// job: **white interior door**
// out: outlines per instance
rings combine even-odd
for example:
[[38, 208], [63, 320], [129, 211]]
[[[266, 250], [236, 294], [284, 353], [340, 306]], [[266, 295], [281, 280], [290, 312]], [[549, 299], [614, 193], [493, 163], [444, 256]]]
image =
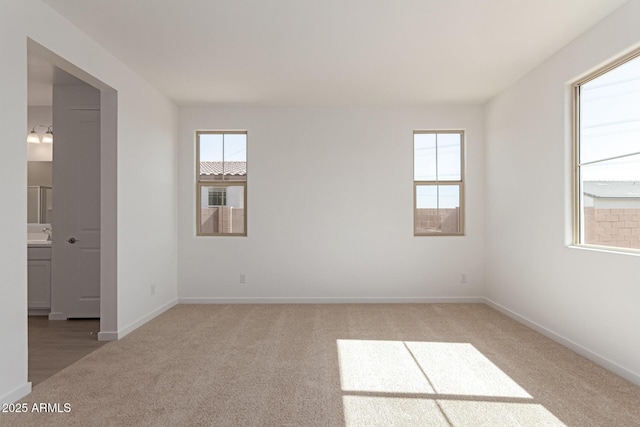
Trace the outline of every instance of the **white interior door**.
[[98, 90], [88, 85], [76, 86], [54, 86], [53, 109], [54, 114], [53, 181], [54, 200], [53, 213], [52, 272], [52, 319], [100, 317], [100, 94]]

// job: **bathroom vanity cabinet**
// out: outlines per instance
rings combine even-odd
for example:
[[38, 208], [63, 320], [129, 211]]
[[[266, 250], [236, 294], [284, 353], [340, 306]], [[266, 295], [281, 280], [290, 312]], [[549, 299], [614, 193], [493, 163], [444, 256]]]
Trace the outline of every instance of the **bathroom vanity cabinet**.
[[45, 315], [49, 313], [51, 305], [51, 246], [29, 246], [28, 248], [28, 307], [30, 315]]

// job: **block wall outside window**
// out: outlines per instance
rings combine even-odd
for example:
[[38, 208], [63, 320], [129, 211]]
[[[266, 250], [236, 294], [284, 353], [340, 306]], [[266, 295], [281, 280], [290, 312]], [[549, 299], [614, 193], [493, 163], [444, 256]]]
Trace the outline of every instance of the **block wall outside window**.
[[585, 207], [584, 212], [585, 244], [605, 246], [612, 246], [622, 248], [640, 249], [640, 208], [624, 208], [618, 209]]

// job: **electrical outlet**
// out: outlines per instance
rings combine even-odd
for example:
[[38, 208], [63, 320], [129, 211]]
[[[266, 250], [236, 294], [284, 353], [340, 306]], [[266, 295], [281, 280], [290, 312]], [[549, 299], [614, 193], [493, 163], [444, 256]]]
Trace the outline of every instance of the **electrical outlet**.
[[239, 279], [239, 283], [241, 284], [245, 284], [247, 283], [246, 274], [242, 273], [241, 272]]
[[462, 273], [460, 277], [460, 283], [462, 284], [466, 284], [467, 282], [467, 277], [466, 273]]
[[150, 295], [155, 295], [156, 289], [156, 284], [152, 283], [150, 286]]

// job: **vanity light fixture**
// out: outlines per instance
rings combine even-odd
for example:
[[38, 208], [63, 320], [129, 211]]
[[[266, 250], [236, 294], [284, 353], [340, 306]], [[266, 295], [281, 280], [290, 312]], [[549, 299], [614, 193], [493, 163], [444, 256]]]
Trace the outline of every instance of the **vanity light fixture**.
[[37, 133], [36, 131], [35, 133], [35, 126], [34, 129], [28, 134], [27, 139], [27, 143], [40, 143], [40, 139]]
[[[53, 138], [52, 125], [46, 126], [48, 125], [35, 125], [32, 130], [27, 137], [27, 143], [53, 143]], [[47, 132], [43, 135], [42, 142], [39, 136], [35, 129], [39, 127], [47, 128]]]
[[44, 135], [42, 139], [42, 143], [53, 143], [53, 137], [52, 126], [49, 126], [46, 133]]

